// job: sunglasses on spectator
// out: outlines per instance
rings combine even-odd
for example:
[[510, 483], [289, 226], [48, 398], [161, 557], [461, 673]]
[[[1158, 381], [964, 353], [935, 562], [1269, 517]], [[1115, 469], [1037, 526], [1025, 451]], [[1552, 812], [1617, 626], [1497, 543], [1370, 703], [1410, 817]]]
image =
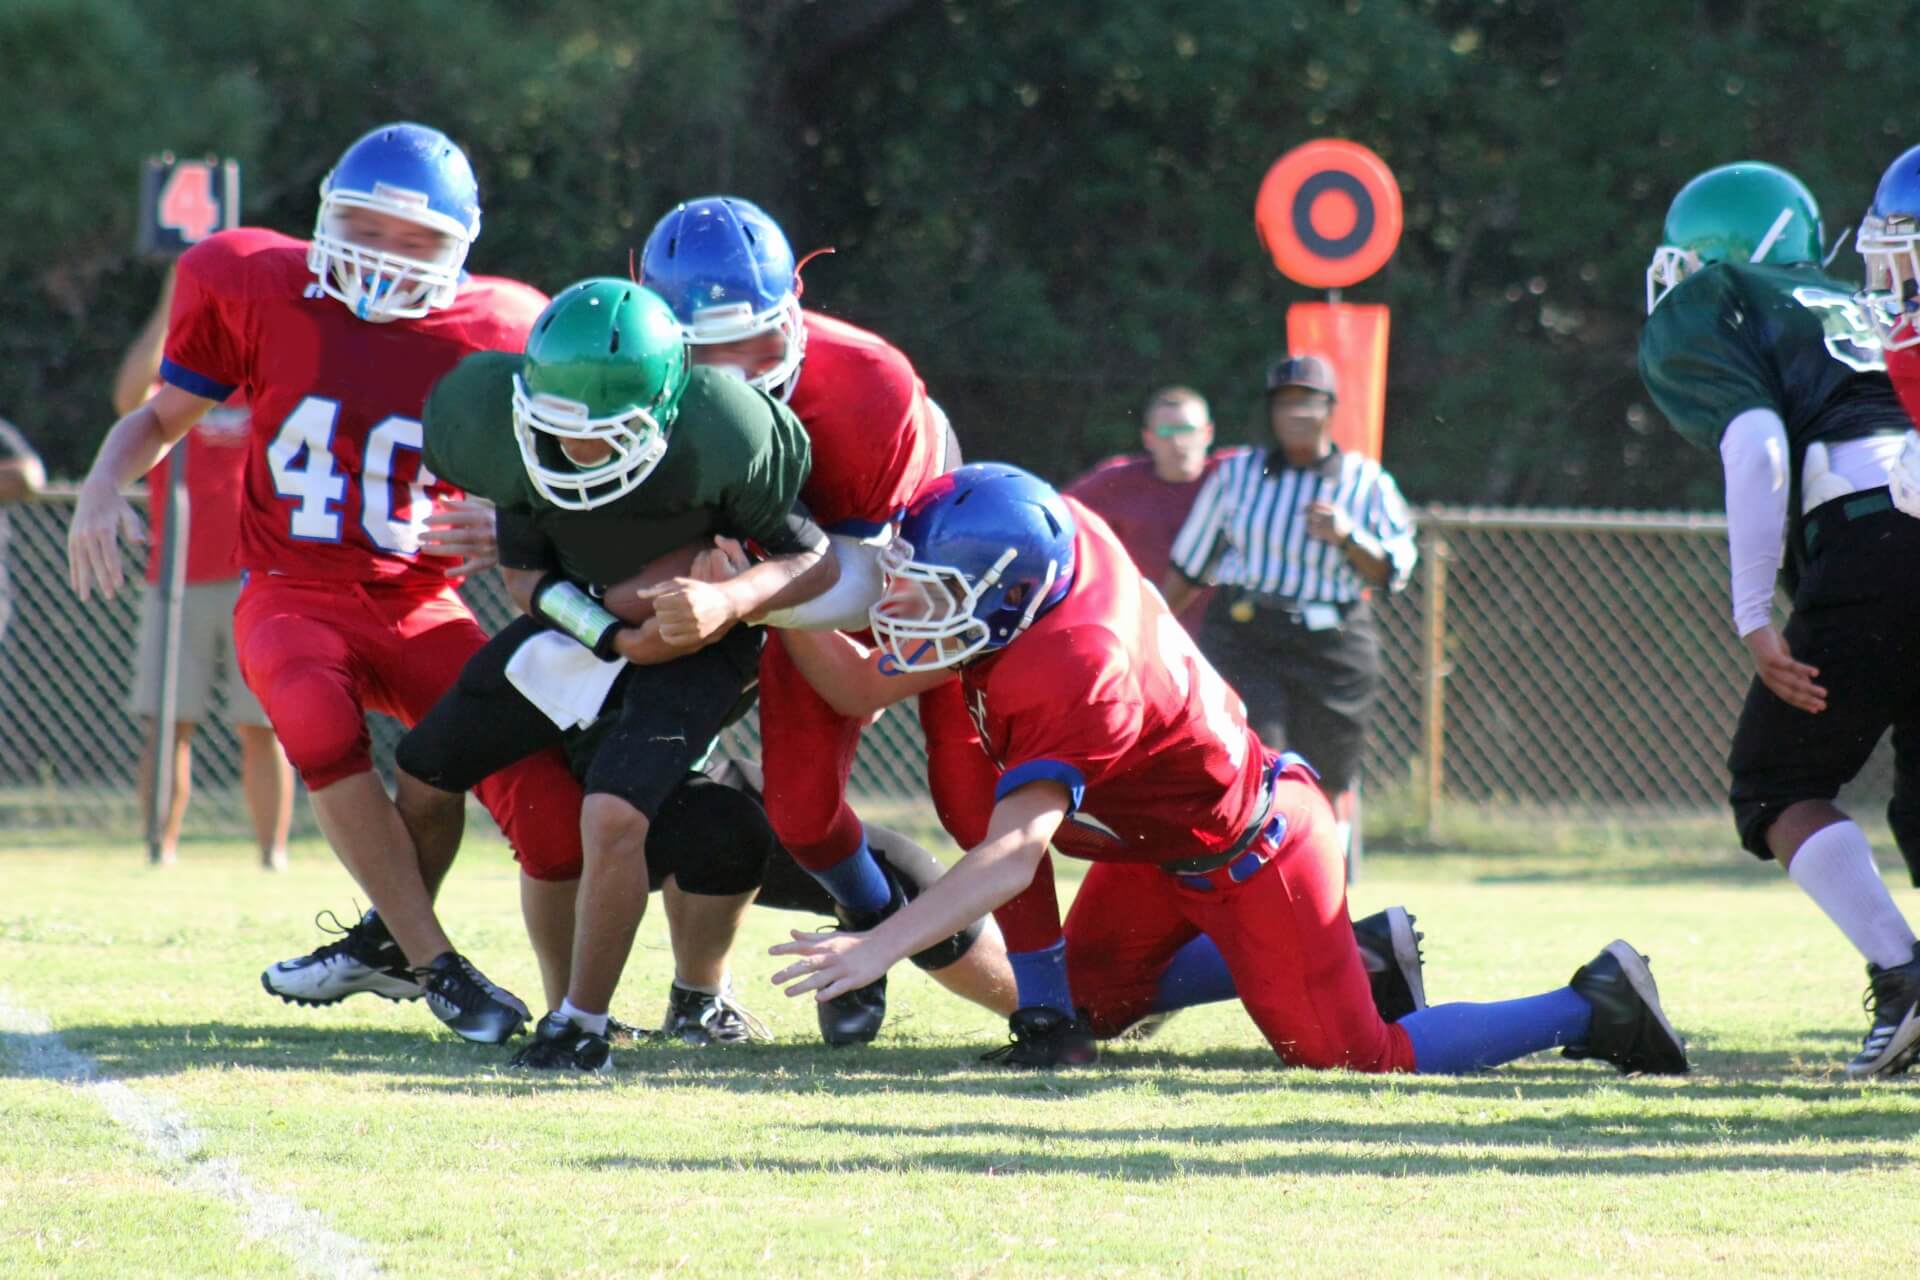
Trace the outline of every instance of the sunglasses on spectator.
[[1190, 423], [1161, 423], [1150, 428], [1151, 433], [1157, 438], [1170, 439], [1189, 434], [1198, 431], [1201, 427]]

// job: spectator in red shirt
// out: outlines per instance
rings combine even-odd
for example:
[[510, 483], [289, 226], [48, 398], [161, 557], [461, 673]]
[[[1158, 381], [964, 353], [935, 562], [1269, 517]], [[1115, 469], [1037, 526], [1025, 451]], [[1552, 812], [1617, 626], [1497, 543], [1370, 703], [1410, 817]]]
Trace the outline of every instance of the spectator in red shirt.
[[[189, 505], [186, 588], [182, 611], [172, 785], [159, 847], [163, 864], [173, 864], [191, 789], [191, 750], [194, 731], [207, 712], [216, 676], [221, 686], [223, 709], [241, 745], [243, 789], [266, 870], [285, 867], [293, 792], [291, 768], [259, 704], [239, 673], [232, 646], [232, 616], [242, 579], [237, 559], [238, 525], [249, 439], [249, 413], [241, 391], [207, 414], [185, 440]], [[158, 590], [168, 508], [170, 464], [164, 457], [148, 476], [151, 525], [136, 667], [127, 705], [143, 722], [145, 737], [138, 777], [142, 811], [146, 811], [153, 785], [165, 619]], [[173, 289], [170, 269], [153, 313], [120, 362], [113, 389], [116, 412], [123, 415], [140, 405], [156, 386]]]
[[[1107, 458], [1063, 489], [1106, 519], [1147, 581], [1162, 582], [1169, 567], [1171, 547], [1214, 460], [1209, 452], [1215, 435], [1207, 402], [1199, 393], [1182, 385], [1156, 390], [1146, 401], [1141, 438], [1147, 455], [1131, 454]], [[1204, 592], [1175, 614], [1191, 634], [1198, 636], [1211, 592]]]

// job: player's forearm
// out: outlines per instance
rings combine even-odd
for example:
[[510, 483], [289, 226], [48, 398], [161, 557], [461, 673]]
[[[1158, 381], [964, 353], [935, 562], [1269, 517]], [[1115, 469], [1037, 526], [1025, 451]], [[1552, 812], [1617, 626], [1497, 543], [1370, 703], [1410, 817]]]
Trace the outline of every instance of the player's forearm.
[[138, 406], [119, 420], [105, 438], [84, 482], [84, 487], [109, 489], [116, 492], [131, 484], [152, 469], [171, 448], [179, 436], [170, 436], [160, 417], [149, 402]]
[[1788, 512], [1788, 442], [1781, 419], [1771, 411], [1757, 410], [1742, 414], [1729, 424], [1720, 445], [1724, 469], [1729, 541], [1732, 612], [1737, 633], [1744, 636], [1769, 624], [1775, 580], [1783, 553]]
[[838, 562], [822, 548], [778, 556], [755, 565], [719, 586], [728, 596], [735, 617], [750, 621], [771, 610], [788, 608], [811, 599], [830, 589], [838, 580]]
[[889, 966], [971, 925], [1015, 897], [1030, 884], [1046, 848], [1046, 837], [1025, 826], [990, 838], [961, 859], [933, 885], [871, 932], [870, 943], [880, 947]]
[[782, 631], [783, 645], [803, 676], [837, 714], [863, 720], [890, 705], [956, 677], [948, 672], [886, 674], [882, 671], [879, 654], [842, 633], [822, 631]]

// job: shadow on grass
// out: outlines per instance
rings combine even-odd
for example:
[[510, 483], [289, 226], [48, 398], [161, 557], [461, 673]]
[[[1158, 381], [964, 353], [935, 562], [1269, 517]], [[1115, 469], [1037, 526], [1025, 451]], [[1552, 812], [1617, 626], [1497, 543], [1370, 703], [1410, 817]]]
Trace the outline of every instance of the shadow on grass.
[[[1852, 1030], [1802, 1029], [1783, 1048], [1722, 1054], [1708, 1048], [1696, 1054], [1696, 1075], [1683, 1079], [1630, 1082], [1599, 1065], [1569, 1063], [1545, 1054], [1509, 1069], [1462, 1077], [1381, 1076], [1287, 1070], [1263, 1049], [1213, 1049], [1192, 1053], [1135, 1044], [1108, 1045], [1097, 1069], [1055, 1073], [1013, 1072], [978, 1061], [987, 1044], [888, 1044], [844, 1051], [800, 1043], [704, 1050], [646, 1043], [617, 1049], [611, 1077], [555, 1077], [522, 1073], [509, 1067], [512, 1048], [472, 1045], [444, 1034], [381, 1029], [206, 1022], [73, 1025], [58, 1028], [63, 1044], [94, 1059], [103, 1075], [130, 1080], [221, 1069], [388, 1077], [349, 1086], [401, 1092], [523, 1093], [559, 1087], [687, 1087], [725, 1090], [744, 1095], [871, 1093], [1075, 1098], [1123, 1090], [1193, 1098], [1267, 1093], [1278, 1088], [1347, 1095], [1421, 1094], [1496, 1101], [1580, 1099], [1624, 1087], [1652, 1100], [1676, 1099], [1825, 1101], [1860, 1098], [1860, 1088], [1836, 1076], [1811, 1075], [1839, 1059], [1828, 1048], [1849, 1045]], [[1902, 1114], [1920, 1118], [1920, 1088], [1915, 1088]], [[0, 1052], [0, 1077], [23, 1069]]]

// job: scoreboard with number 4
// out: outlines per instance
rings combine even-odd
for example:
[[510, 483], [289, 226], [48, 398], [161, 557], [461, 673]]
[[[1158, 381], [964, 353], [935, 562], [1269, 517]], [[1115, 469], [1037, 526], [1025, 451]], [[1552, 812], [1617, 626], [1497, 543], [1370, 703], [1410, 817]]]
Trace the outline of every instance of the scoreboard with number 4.
[[144, 255], [175, 256], [218, 231], [239, 225], [240, 172], [237, 161], [214, 158], [181, 159], [168, 152], [145, 162], [141, 183], [141, 216], [138, 226], [137, 249]]

